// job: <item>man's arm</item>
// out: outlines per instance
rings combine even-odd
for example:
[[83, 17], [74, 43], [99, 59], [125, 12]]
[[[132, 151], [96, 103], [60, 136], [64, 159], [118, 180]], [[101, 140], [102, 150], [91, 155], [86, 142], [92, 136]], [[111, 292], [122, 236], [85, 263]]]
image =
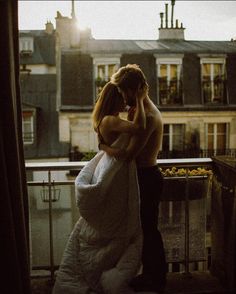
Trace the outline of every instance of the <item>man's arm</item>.
[[121, 160], [125, 158], [125, 153], [127, 152], [123, 149], [119, 148], [111, 147], [105, 144], [101, 143], [99, 143], [99, 150], [102, 150], [106, 152], [109, 156], [114, 157], [118, 160]]

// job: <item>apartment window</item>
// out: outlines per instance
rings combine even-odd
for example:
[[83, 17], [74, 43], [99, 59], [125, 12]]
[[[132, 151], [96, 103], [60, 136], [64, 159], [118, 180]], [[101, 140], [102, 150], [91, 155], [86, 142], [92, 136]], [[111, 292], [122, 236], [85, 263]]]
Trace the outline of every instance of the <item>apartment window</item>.
[[34, 48], [33, 39], [32, 37], [21, 37], [19, 40], [19, 45], [20, 53], [23, 54], [32, 53]]
[[34, 142], [34, 112], [32, 111], [23, 111], [22, 126], [23, 136], [23, 140], [24, 144], [33, 144]]
[[167, 105], [180, 104], [183, 102], [182, 99], [182, 59], [157, 59], [156, 61], [157, 65], [158, 81], [158, 94], [159, 104], [162, 105]]
[[224, 150], [228, 148], [228, 124], [226, 123], [210, 123], [206, 124], [206, 148], [209, 150]]
[[95, 89], [95, 94], [96, 98], [97, 96], [100, 92], [105, 84], [109, 81], [111, 76], [117, 71], [120, 65], [120, 58], [94, 58], [94, 69]]
[[225, 59], [201, 59], [201, 70], [202, 90], [202, 94], [204, 103], [223, 103], [225, 100]]
[[162, 150], [165, 151], [183, 151], [184, 149], [185, 128], [185, 124], [164, 124], [164, 129], [162, 146]]

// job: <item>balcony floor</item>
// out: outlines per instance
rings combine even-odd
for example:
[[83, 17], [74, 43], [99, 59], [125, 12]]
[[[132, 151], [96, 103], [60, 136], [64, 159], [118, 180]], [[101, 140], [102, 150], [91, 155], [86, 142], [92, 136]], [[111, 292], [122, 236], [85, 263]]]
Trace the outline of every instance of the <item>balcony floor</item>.
[[[167, 285], [166, 289], [165, 294], [224, 294], [229, 293], [220, 285], [219, 281], [215, 278], [208, 272], [192, 272], [191, 276], [187, 276], [181, 273], [169, 273], [167, 279]], [[41, 277], [35, 275], [31, 277], [32, 294], [51, 294], [52, 288], [52, 284], [49, 276]], [[150, 292], [146, 293], [142, 291], [142, 294], [153, 294]]]

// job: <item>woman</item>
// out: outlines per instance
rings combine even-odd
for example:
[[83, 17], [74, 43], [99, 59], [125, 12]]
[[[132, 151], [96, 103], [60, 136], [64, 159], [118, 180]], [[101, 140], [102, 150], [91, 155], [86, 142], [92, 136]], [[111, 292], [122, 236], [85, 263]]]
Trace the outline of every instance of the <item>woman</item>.
[[105, 85], [96, 103], [93, 113], [93, 119], [94, 127], [100, 141], [100, 146], [104, 143], [111, 146], [110, 151], [112, 156], [101, 150], [80, 172], [75, 181], [77, 201], [81, 216], [74, 228], [67, 244], [57, 276], [53, 292], [54, 294], [63, 293], [71, 294], [76, 293], [80, 294], [87, 293], [134, 293], [128, 287], [128, 283], [136, 274], [140, 266], [142, 241], [141, 226], [139, 216], [139, 192], [136, 173], [136, 166], [134, 161], [126, 161], [116, 160], [114, 156], [119, 157], [127, 145], [131, 136], [137, 133], [145, 127], [145, 116], [143, 106], [143, 100], [147, 94], [146, 80], [142, 80], [136, 94], [137, 108], [133, 122], [121, 119], [119, 115], [125, 108], [124, 100], [126, 93], [110, 82]]

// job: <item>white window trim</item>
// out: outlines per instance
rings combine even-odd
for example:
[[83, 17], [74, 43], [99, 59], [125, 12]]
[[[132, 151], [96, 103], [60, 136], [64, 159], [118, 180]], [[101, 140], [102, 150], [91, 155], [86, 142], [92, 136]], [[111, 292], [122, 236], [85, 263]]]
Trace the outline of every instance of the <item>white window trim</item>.
[[[93, 59], [94, 71], [94, 78], [96, 79], [98, 77], [98, 73], [97, 68], [99, 65], [107, 65], [107, 66], [111, 64], [115, 64], [117, 65], [117, 69], [119, 68], [120, 64], [120, 57], [96, 57]], [[108, 74], [109, 73], [106, 73], [106, 77]]]
[[211, 64], [216, 64], [220, 63], [225, 65], [226, 61], [226, 59], [224, 58], [217, 58], [213, 57], [215, 58], [201, 58], [200, 60], [200, 64], [206, 63], [209, 64], [213, 63]]

